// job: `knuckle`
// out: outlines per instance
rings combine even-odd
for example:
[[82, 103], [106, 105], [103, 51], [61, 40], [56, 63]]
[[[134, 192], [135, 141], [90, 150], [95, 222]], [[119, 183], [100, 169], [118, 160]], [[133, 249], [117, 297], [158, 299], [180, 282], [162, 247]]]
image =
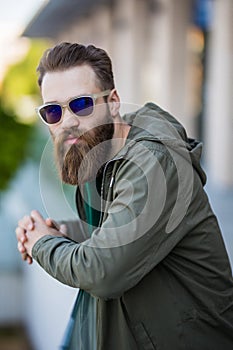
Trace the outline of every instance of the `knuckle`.
[[19, 251], [21, 252], [22, 250], [22, 245], [19, 241], [17, 246]]
[[17, 227], [15, 231], [17, 238], [18, 239], [20, 239], [24, 233], [24, 230], [19, 227]]

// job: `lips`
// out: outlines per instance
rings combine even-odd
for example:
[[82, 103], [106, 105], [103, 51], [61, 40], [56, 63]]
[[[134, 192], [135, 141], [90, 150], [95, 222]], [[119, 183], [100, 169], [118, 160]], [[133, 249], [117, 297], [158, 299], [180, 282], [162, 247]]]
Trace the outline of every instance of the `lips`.
[[78, 143], [79, 139], [79, 138], [72, 135], [70, 135], [70, 137], [69, 135], [65, 141], [66, 144], [72, 144], [70, 145]]

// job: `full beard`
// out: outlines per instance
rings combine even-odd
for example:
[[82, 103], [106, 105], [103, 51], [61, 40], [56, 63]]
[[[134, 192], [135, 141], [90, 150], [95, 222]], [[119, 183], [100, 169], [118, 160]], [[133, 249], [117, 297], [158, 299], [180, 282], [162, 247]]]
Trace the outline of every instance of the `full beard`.
[[[112, 122], [97, 126], [86, 132], [81, 134], [79, 130], [73, 127], [69, 130], [65, 130], [55, 141], [55, 156], [59, 174], [62, 181], [65, 183], [73, 185], [79, 185], [95, 179], [99, 174], [104, 164], [110, 159], [112, 146], [112, 139], [114, 131], [114, 126]], [[73, 136], [78, 138], [78, 143], [70, 145], [65, 145], [65, 141], [70, 134]]]

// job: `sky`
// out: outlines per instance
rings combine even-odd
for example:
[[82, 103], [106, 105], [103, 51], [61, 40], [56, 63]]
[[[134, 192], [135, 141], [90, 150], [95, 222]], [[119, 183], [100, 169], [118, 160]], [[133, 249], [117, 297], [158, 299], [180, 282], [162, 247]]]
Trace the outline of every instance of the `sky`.
[[24, 53], [27, 48], [28, 42], [26, 39], [19, 38], [23, 30], [32, 18], [39, 8], [48, 2], [48, 0], [0, 0], [0, 81], [2, 80], [5, 71], [8, 65], [19, 59]]

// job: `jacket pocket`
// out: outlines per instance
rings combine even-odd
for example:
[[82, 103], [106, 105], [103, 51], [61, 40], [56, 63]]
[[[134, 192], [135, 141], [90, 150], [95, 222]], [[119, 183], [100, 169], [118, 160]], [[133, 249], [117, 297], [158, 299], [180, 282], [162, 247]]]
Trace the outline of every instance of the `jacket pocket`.
[[153, 344], [152, 340], [144, 326], [141, 322], [139, 323], [133, 327], [134, 331], [134, 336], [136, 340], [138, 346], [138, 350], [156, 350], [156, 346]]

